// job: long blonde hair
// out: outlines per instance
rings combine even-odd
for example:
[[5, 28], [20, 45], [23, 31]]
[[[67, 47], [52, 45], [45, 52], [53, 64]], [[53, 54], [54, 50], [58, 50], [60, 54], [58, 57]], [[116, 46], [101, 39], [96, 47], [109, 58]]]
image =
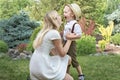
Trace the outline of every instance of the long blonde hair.
[[55, 14], [59, 14], [54, 10], [49, 12], [45, 15], [44, 20], [44, 27], [40, 30], [42, 31], [38, 31], [40, 32], [38, 33], [36, 38], [35, 39], [33, 43], [33, 48], [35, 49], [39, 46], [40, 46], [43, 40], [44, 35], [50, 30], [53, 29], [57, 29], [59, 26], [56, 20], [57, 20], [57, 16], [56, 18]]

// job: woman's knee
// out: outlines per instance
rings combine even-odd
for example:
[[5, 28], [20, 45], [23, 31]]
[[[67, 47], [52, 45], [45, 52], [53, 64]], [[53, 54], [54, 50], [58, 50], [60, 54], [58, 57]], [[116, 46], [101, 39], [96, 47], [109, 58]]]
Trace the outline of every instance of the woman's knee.
[[64, 80], [74, 80], [73, 77], [66, 73]]

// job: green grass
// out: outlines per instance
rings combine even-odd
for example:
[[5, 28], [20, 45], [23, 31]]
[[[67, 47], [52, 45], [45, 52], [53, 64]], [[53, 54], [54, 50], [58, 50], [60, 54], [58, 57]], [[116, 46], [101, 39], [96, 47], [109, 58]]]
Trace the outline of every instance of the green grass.
[[[120, 56], [112, 55], [108, 55], [110, 56], [82, 56], [78, 58], [80, 64], [82, 68], [83, 72], [85, 75], [85, 80], [120, 80], [120, 75], [119, 77], [120, 71], [120, 63], [119, 59], [120, 61]], [[75, 80], [77, 80], [77, 74], [76, 76], [77, 72], [76, 73], [75, 69], [72, 69], [72, 73], [74, 77]]]
[[26, 80], [29, 73], [29, 65], [28, 67], [29, 63], [29, 60], [13, 60], [10, 58], [6, 56], [2, 57], [0, 57], [0, 80]]
[[[82, 68], [83, 72], [85, 75], [85, 80], [119, 80], [120, 78], [119, 73], [120, 75], [120, 56], [112, 55], [108, 55], [110, 56], [78, 56], [78, 60]], [[0, 57], [0, 80], [26, 80], [27, 75], [28, 77], [29, 71], [29, 60], [25, 59], [19, 60], [13, 60], [10, 58], [6, 56], [2, 56], [4, 57]], [[77, 80], [77, 70], [76, 72], [75, 68], [71, 67], [71, 74], [74, 78], [74, 80]]]

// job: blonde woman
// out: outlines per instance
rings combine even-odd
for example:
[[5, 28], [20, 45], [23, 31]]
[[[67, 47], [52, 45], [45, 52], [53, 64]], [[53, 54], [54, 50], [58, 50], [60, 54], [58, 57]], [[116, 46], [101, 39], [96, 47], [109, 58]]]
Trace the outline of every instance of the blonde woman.
[[[31, 80], [73, 80], [73, 79], [70, 75], [66, 73], [67, 67], [70, 64], [71, 60], [69, 56], [65, 54], [68, 52], [69, 47], [71, 43], [71, 42], [72, 41], [68, 40], [64, 47], [62, 46], [60, 34], [59, 34], [58, 30], [62, 22], [61, 20], [61, 16], [55, 11], [54, 10], [49, 12], [45, 15], [44, 20], [44, 26], [40, 32], [38, 34], [36, 38], [33, 43], [33, 46], [35, 50], [31, 58], [30, 63], [30, 76]], [[51, 56], [50, 54], [51, 50], [53, 50], [55, 48], [56, 51], [52, 51], [54, 52], [58, 52], [53, 54], [55, 55]]]

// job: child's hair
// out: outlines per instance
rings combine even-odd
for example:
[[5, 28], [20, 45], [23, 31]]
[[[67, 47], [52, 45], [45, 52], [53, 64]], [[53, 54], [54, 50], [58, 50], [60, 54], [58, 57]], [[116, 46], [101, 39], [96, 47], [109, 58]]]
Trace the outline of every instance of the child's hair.
[[66, 6], [70, 7], [70, 8], [73, 12], [75, 16], [75, 19], [78, 20], [79, 20], [79, 18], [81, 15], [81, 10], [79, 5], [75, 3], [71, 3], [73, 4], [67, 4]]
[[58, 25], [56, 21], [57, 17], [56, 18], [55, 14], [58, 14], [57, 11], [54, 10], [49, 12], [45, 15], [44, 20], [44, 26], [41, 30], [37, 35], [37, 36], [34, 41], [33, 43], [33, 47], [34, 49], [38, 47], [38, 45], [39, 47], [42, 42], [44, 36], [50, 29], [54, 29], [58, 28]]

